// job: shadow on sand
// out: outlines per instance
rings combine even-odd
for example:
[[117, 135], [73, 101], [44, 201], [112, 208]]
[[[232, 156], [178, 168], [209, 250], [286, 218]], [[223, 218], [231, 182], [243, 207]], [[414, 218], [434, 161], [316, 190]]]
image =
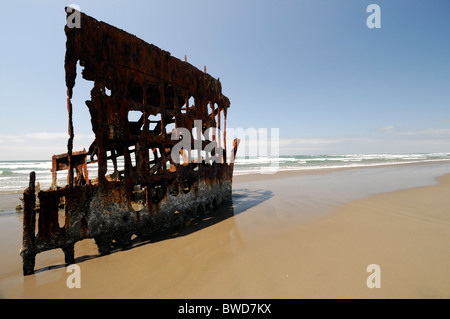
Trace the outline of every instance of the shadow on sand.
[[[273, 196], [272, 191], [264, 190], [234, 189], [232, 199], [223, 202], [213, 209], [207, 211], [203, 217], [194, 219], [188, 222], [184, 227], [154, 232], [151, 236], [144, 238], [137, 237], [133, 239], [130, 245], [126, 247], [118, 246], [113, 246], [110, 253], [132, 249], [140, 246], [178, 237], [185, 236], [216, 224], [227, 219], [243, 213], [249, 209], [256, 206], [269, 199]], [[75, 258], [75, 263], [79, 263], [103, 256], [99, 254], [84, 255]], [[35, 269], [35, 273], [66, 267], [68, 264], [58, 264]]]

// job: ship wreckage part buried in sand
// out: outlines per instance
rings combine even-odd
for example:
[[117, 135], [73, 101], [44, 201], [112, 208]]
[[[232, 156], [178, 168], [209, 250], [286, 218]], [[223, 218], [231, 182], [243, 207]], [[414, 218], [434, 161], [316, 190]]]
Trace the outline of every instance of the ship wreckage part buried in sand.
[[[67, 153], [53, 156], [52, 161], [53, 184], [49, 190], [36, 190], [34, 172], [30, 172], [30, 185], [24, 192], [23, 243], [21, 251], [24, 276], [34, 273], [36, 253], [58, 248], [63, 250], [66, 263], [73, 263], [75, 242], [93, 237], [101, 254], [109, 253], [113, 242], [124, 246], [130, 245], [132, 236], [144, 237], [155, 231], [184, 224], [231, 197], [233, 164], [239, 141], [235, 138], [227, 164], [226, 139], [226, 116], [231, 101], [221, 93], [221, 83], [206, 73], [158, 48], [124, 31], [90, 17], [80, 12], [81, 28], [64, 28], [67, 37], [65, 63], [69, 136]], [[74, 135], [71, 100], [77, 72], [76, 68], [78, 61], [83, 68], [82, 78], [94, 82], [90, 100], [85, 102], [89, 109], [95, 139], [88, 151], [72, 152]], [[61, 170], [67, 170], [67, 186], [57, 186], [57, 172]], [[89, 180], [87, 166], [98, 165], [98, 177]], [[64, 206], [64, 224], [61, 228], [58, 220], [60, 206]], [[140, 114], [139, 120], [129, 120], [131, 112]], [[118, 161], [124, 163], [122, 170], [118, 165]], [[197, 144], [198, 149], [188, 147]]]

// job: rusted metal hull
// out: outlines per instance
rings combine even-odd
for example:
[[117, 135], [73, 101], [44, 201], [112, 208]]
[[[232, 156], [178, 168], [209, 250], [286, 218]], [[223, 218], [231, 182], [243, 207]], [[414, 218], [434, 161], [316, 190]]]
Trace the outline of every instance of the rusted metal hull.
[[[221, 92], [220, 82], [189, 64], [172, 57], [166, 52], [123, 31], [81, 13], [81, 28], [65, 28], [67, 38], [65, 67], [68, 98], [69, 136], [67, 153], [53, 156], [53, 182], [50, 190], [36, 191], [34, 171], [30, 175], [30, 186], [24, 192], [23, 243], [21, 251], [24, 275], [33, 274], [35, 265], [35, 255], [43, 251], [59, 248], [64, 251], [66, 263], [74, 263], [74, 243], [87, 238], [94, 238], [100, 253], [108, 253], [113, 242], [126, 246], [130, 244], [132, 236], [146, 237], [155, 231], [184, 224], [201, 215], [231, 196], [232, 188], [233, 160], [238, 146], [238, 140], [234, 141], [229, 164], [227, 160], [225, 124], [229, 100]], [[73, 152], [72, 93], [75, 82], [77, 60], [84, 67], [83, 78], [94, 82], [90, 100], [85, 102], [90, 112], [95, 139], [88, 151]], [[178, 151], [186, 158], [182, 163], [175, 160], [173, 149], [181, 140], [177, 130], [184, 127], [192, 135], [195, 121], [202, 121], [194, 137], [189, 134], [190, 145], [200, 145], [200, 149], [185, 146]], [[58, 170], [68, 170], [67, 186], [57, 186], [57, 174]], [[98, 167], [98, 178], [89, 179], [87, 167], [95, 163]], [[130, 111], [142, 114], [139, 120], [129, 120]], [[118, 159], [124, 160], [124, 169], [119, 169], [117, 163]], [[63, 205], [64, 223], [58, 222]], [[199, 155], [196, 160], [190, 160], [190, 155], [195, 152]], [[174, 123], [175, 129], [170, 132], [167, 126]], [[212, 138], [206, 132], [213, 128]], [[160, 119], [155, 121], [150, 118], [157, 115]], [[193, 106], [187, 101], [194, 98]], [[225, 122], [219, 121], [222, 113]], [[39, 210], [35, 207], [39, 199]], [[107, 174], [108, 168], [114, 173]]]
[[[144, 239], [155, 231], [184, 225], [194, 218], [200, 217], [207, 211], [218, 205], [223, 201], [231, 197], [232, 185], [229, 166], [218, 164], [210, 167], [199, 167], [198, 175], [192, 176], [191, 183], [182, 185], [176, 181], [165, 188], [154, 188], [148, 187], [129, 193], [121, 182], [113, 182], [106, 185], [87, 185], [75, 187], [66, 187], [56, 190], [42, 191], [38, 193], [40, 205], [36, 235], [33, 226], [36, 221], [36, 212], [34, 208], [35, 198], [33, 187], [28, 188], [24, 194], [24, 234], [22, 251], [24, 274], [32, 274], [34, 270], [34, 261], [36, 254], [51, 249], [60, 248], [64, 251], [66, 263], [74, 263], [74, 246], [76, 242], [88, 238], [93, 238], [98, 246], [99, 252], [107, 255], [113, 242], [126, 246], [130, 243], [133, 234]], [[65, 217], [64, 226], [60, 227], [58, 209], [62, 198], [65, 199], [64, 213]]]

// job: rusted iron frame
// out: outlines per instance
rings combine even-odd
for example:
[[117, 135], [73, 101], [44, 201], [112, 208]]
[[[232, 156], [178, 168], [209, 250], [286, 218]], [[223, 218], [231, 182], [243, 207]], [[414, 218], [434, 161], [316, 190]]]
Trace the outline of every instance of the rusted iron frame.
[[[77, 174], [76, 179], [78, 183], [82, 182], [84, 184], [89, 182], [89, 176], [87, 168], [87, 153], [84, 149], [83, 151], [73, 152], [71, 156], [67, 153], [52, 156], [52, 184], [51, 189], [57, 189], [57, 172], [63, 170], [71, 171], [70, 166], [75, 168]], [[68, 173], [67, 185], [71, 185], [70, 180]], [[74, 178], [72, 174], [72, 181]]]
[[[201, 132], [197, 132], [198, 139], [206, 128], [213, 128], [213, 141], [202, 141], [202, 151], [210, 143], [216, 143], [216, 127], [221, 128], [220, 111], [224, 113], [224, 148], [226, 144], [226, 111], [230, 104], [229, 99], [222, 95], [220, 82], [207, 74], [187, 63], [172, 57], [168, 53], [125, 32], [81, 13], [81, 29], [64, 28], [67, 36], [65, 61], [68, 119], [68, 153], [53, 158], [53, 180], [56, 185], [56, 170], [68, 166], [68, 185], [59, 188], [54, 185], [51, 190], [39, 192], [40, 208], [36, 234], [36, 197], [34, 172], [30, 176], [30, 184], [24, 193], [24, 221], [22, 254], [24, 275], [33, 273], [35, 255], [42, 251], [60, 247], [64, 252], [66, 264], [74, 261], [74, 243], [85, 238], [94, 238], [101, 252], [105, 254], [112, 239], [128, 242], [131, 234], [150, 231], [162, 223], [167, 224], [161, 211], [170, 212], [166, 206], [182, 207], [189, 217], [231, 195], [231, 184], [233, 163], [227, 164], [225, 156], [220, 163], [192, 163], [176, 164], [166, 158], [175, 143], [166, 132], [166, 125], [173, 121], [176, 127], [190, 128], [192, 146], [194, 142], [192, 131], [194, 119], [202, 119]], [[71, 100], [75, 83], [77, 60], [84, 67], [83, 78], [94, 82], [90, 101], [86, 101], [91, 113], [92, 123], [95, 139], [88, 152], [73, 152], [74, 135]], [[89, 180], [86, 165], [94, 162], [98, 163], [98, 181]], [[60, 228], [58, 221], [58, 204], [65, 198], [65, 224]], [[127, 121], [128, 112], [132, 110], [142, 111], [141, 119], [136, 123]], [[151, 133], [149, 116], [159, 114], [162, 119]], [[113, 161], [115, 178], [106, 178], [108, 159]], [[143, 210], [135, 211], [130, 207], [138, 198], [147, 205]], [[124, 156], [123, 180], [117, 169], [117, 156]], [[75, 185], [74, 169], [77, 169], [77, 180], [84, 170], [85, 186]], [[102, 218], [113, 225], [102, 229], [92, 228]], [[104, 210], [112, 209], [112, 214], [124, 214], [122, 218], [107, 218], [110, 214], [102, 214]], [[158, 150], [161, 155], [150, 162], [148, 152]], [[130, 96], [137, 82], [143, 95]], [[127, 222], [128, 218], [135, 221], [132, 226], [115, 225], [119, 222]], [[238, 143], [235, 139], [230, 159], [234, 160]], [[179, 102], [184, 95], [185, 113]], [[178, 196], [188, 201], [176, 204]], [[65, 164], [58, 168], [57, 159], [61, 159]], [[169, 161], [175, 170], [168, 170], [166, 165]], [[154, 104], [155, 92], [159, 99], [159, 105]], [[190, 108], [189, 99], [194, 96], [194, 105]], [[131, 133], [134, 124], [137, 128], [137, 135]], [[111, 96], [106, 96], [106, 88], [112, 91]], [[135, 156], [135, 166], [132, 165], [131, 154]], [[91, 154], [91, 162], [86, 161], [87, 154]], [[212, 112], [208, 114], [207, 106], [211, 106]], [[192, 196], [197, 199], [192, 202]]]

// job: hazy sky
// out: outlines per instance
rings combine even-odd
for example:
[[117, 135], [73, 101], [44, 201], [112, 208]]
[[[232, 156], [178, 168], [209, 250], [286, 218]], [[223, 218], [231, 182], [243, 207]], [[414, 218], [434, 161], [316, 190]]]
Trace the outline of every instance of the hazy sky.
[[[252, 1], [248, 0], [218, 1], [72, 1], [16, 1], [2, 1], [0, 65], [0, 160], [15, 159], [50, 159], [53, 154], [66, 152], [67, 136], [66, 90], [64, 76], [65, 34], [65, 5], [75, 3], [88, 15], [122, 29], [183, 59], [186, 53], [189, 62], [200, 69], [206, 64], [208, 74], [220, 79], [224, 93], [231, 101], [227, 124], [234, 128], [279, 128], [281, 154], [314, 154], [450, 152], [450, 0], [415, 1], [411, 0], [340, 0]], [[89, 83], [78, 77], [74, 92], [75, 149], [88, 148], [93, 139], [88, 111], [83, 101], [89, 99]], [[381, 10], [381, 28], [368, 29], [366, 7], [372, 3], [378, 4]]]

